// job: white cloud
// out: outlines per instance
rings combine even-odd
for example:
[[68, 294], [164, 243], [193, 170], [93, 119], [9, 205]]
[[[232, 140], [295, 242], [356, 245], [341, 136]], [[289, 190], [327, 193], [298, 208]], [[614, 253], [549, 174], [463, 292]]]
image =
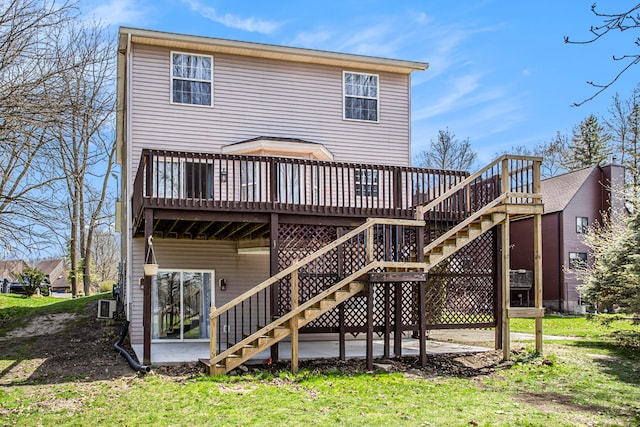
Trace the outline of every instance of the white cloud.
[[146, 23], [146, 18], [150, 10], [149, 8], [141, 7], [136, 0], [113, 0], [108, 2], [99, 4], [93, 3], [89, 3], [87, 16], [89, 16], [108, 25], [118, 25], [129, 24], [140, 25]]
[[321, 48], [334, 36], [330, 30], [325, 30], [321, 29], [316, 31], [310, 32], [302, 32], [297, 34], [296, 36], [289, 44], [296, 46], [315, 49]]
[[[466, 75], [454, 81], [451, 89], [447, 91], [445, 95], [434, 103], [430, 104], [426, 108], [419, 109], [412, 114], [412, 120], [416, 121], [431, 118], [435, 116], [444, 114], [453, 110], [459, 110], [463, 103], [468, 104], [471, 102], [468, 96], [474, 92], [479, 86], [480, 75]], [[480, 102], [477, 96], [474, 103]]]
[[255, 32], [265, 34], [270, 34], [277, 30], [281, 24], [254, 17], [244, 18], [231, 14], [220, 14], [215, 8], [203, 5], [199, 2], [195, 0], [186, 0], [185, 3], [187, 3], [191, 9], [193, 11], [214, 22], [216, 22], [230, 28], [238, 29], [250, 32]]

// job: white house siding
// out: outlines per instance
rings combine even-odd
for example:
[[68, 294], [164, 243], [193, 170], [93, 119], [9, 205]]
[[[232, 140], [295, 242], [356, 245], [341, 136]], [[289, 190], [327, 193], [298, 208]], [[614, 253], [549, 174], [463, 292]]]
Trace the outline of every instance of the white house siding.
[[[215, 153], [219, 152], [221, 146], [260, 136], [275, 136], [300, 139], [323, 144], [335, 155], [335, 161], [358, 162], [392, 165], [406, 165], [410, 164], [409, 105], [410, 80], [407, 74], [379, 73], [379, 122], [343, 121], [342, 68], [219, 54], [214, 55], [213, 76], [213, 107], [170, 104], [170, 49], [134, 45], [132, 71], [132, 142], [132, 163], [134, 173], [139, 161], [140, 149], [146, 148]], [[364, 69], [351, 71], [369, 72]]]
[[[215, 271], [216, 288], [215, 293], [215, 305], [219, 307], [229, 301], [263, 281], [269, 277], [269, 256], [262, 254], [237, 254], [236, 243], [225, 241], [182, 240], [174, 239], [154, 239], [154, 246], [156, 257], [161, 269], [210, 269]], [[143, 291], [137, 284], [139, 278], [143, 277], [142, 269], [144, 250], [144, 241], [141, 237], [133, 241], [133, 288], [131, 312], [131, 343], [140, 345], [143, 341], [142, 319], [143, 315]], [[226, 279], [227, 287], [225, 291], [221, 291], [217, 285], [220, 279]]]

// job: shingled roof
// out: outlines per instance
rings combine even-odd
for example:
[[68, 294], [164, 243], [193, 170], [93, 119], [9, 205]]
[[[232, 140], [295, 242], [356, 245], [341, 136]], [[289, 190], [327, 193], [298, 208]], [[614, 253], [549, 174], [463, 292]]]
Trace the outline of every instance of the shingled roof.
[[8, 261], [0, 261], [0, 278], [6, 278], [12, 280], [18, 279], [14, 273], [21, 274], [24, 268], [28, 267], [27, 263], [22, 260], [10, 260]]
[[589, 167], [550, 178], [541, 181], [541, 192], [543, 197], [544, 209], [545, 214], [564, 210], [588, 178], [599, 166], [589, 166]]

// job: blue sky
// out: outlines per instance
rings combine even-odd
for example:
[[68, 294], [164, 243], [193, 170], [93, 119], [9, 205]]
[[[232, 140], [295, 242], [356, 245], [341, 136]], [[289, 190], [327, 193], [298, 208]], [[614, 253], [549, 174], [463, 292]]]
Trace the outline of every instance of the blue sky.
[[[412, 79], [412, 147], [414, 153], [425, 148], [429, 141], [437, 136], [438, 130], [447, 128], [461, 139], [469, 138], [472, 146], [479, 154], [479, 166], [492, 160], [496, 154], [516, 145], [530, 146], [553, 138], [557, 131], [570, 134], [573, 127], [590, 114], [606, 115], [616, 91], [626, 98], [640, 81], [640, 67], [632, 68], [610, 89], [580, 108], [570, 106], [592, 95], [595, 90], [585, 82], [607, 83], [623, 65], [610, 59], [615, 55], [634, 53], [632, 34], [616, 34], [595, 44], [569, 46], [563, 42], [564, 35], [579, 40], [588, 38], [590, 26], [600, 23], [589, 9], [594, 0], [548, 1], [467, 0], [463, 1], [371, 0], [278, 1], [132, 0], [82, 0], [80, 9], [85, 16], [93, 15], [114, 27], [124, 26], [256, 42], [428, 62], [430, 66], [427, 71], [414, 73]], [[618, 5], [622, 9], [636, 2], [626, 1], [601, 2], [602, 11], [614, 12], [610, 5]]]

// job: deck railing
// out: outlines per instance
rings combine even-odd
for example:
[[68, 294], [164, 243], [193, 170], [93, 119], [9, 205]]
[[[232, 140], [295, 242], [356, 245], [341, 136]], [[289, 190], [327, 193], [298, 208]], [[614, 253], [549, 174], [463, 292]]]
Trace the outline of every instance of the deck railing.
[[237, 209], [330, 215], [349, 215], [413, 217], [415, 206], [433, 200], [469, 176], [465, 171], [451, 171], [406, 167], [323, 161], [289, 158], [162, 151], [144, 149], [134, 183], [133, 209], [137, 215], [143, 206], [185, 209], [205, 209], [222, 210]]
[[426, 238], [427, 246], [424, 250], [428, 250], [433, 246], [439, 244], [441, 237], [455, 227], [471, 220], [484, 212], [480, 208], [491, 208], [500, 205], [528, 205], [541, 203], [540, 184], [540, 164], [542, 159], [538, 157], [503, 155], [457, 184], [435, 199], [416, 208], [416, 219], [426, 221], [425, 231], [429, 234]]

